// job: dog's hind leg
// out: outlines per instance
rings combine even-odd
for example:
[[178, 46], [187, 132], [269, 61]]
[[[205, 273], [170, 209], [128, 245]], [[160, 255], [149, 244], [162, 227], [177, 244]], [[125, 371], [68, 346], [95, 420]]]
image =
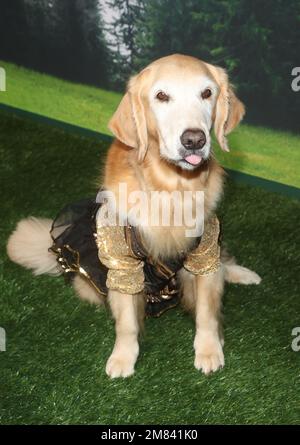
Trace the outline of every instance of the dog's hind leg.
[[100, 305], [104, 303], [104, 298], [86, 279], [77, 274], [74, 279], [72, 284], [75, 291], [79, 297], [83, 300], [87, 301], [92, 304]]
[[261, 277], [256, 273], [245, 267], [241, 266], [237, 264], [234, 257], [230, 257], [225, 249], [222, 249], [221, 256], [221, 261], [224, 267], [224, 277], [227, 282], [232, 283], [249, 285], [250, 284], [259, 284], [261, 281]]
[[114, 290], [109, 291], [108, 299], [115, 322], [115, 326], [116, 336], [114, 348], [111, 355], [108, 360], [106, 366], [106, 374], [112, 378], [121, 377], [128, 377], [134, 373], [134, 368], [139, 352], [138, 336], [139, 330], [139, 320], [140, 316], [139, 312], [143, 310], [144, 301], [142, 295], [136, 295], [124, 294]]
[[242, 266], [236, 265], [238, 264], [234, 264], [232, 265], [225, 265], [225, 279], [227, 282], [241, 284], [249, 285], [250, 284], [260, 284], [261, 280], [261, 278], [258, 274], [251, 270]]

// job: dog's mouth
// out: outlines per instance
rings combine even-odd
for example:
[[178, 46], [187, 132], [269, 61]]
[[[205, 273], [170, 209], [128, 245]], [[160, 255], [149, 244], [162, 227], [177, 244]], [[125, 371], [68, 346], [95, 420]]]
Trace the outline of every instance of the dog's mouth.
[[207, 155], [208, 154], [203, 151], [201, 151], [196, 152], [191, 152], [193, 153], [184, 152], [181, 154], [182, 158], [181, 159], [178, 163], [181, 168], [187, 170], [194, 170], [198, 168], [206, 161], [208, 157]]
[[198, 166], [202, 163], [203, 159], [203, 157], [201, 155], [197, 154], [191, 154], [183, 158], [183, 162], [184, 161], [192, 166]]
[[181, 159], [178, 162], [179, 166], [184, 169], [191, 170], [197, 169], [198, 168], [209, 158], [210, 152], [208, 145], [205, 145], [203, 148], [199, 149], [189, 150], [181, 148], [178, 153]]
[[209, 159], [210, 155], [210, 150], [195, 150], [191, 151], [185, 150], [179, 150], [178, 156], [177, 158], [165, 157], [164, 159], [168, 162], [177, 166], [184, 170], [190, 170], [190, 171], [198, 169], [201, 166]]

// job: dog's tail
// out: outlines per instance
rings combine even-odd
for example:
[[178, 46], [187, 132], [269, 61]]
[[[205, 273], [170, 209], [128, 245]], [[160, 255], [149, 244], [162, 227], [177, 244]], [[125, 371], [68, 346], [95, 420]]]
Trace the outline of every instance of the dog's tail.
[[221, 256], [221, 261], [224, 267], [224, 276], [226, 281], [230, 283], [245, 284], [245, 285], [254, 284], [259, 284], [261, 281], [261, 277], [256, 273], [245, 267], [236, 264], [235, 258], [228, 255], [227, 251], [222, 249]]
[[32, 270], [34, 275], [46, 274], [55, 275], [59, 275], [60, 274], [55, 255], [48, 250], [52, 243], [50, 232], [52, 221], [49, 219], [29, 217], [20, 221], [15, 230], [11, 235], [7, 244], [7, 252], [10, 259], [16, 263], [28, 269]]
[[[50, 235], [50, 231], [52, 224], [52, 220], [48, 219], [30, 217], [20, 221], [15, 230], [11, 235], [7, 244], [7, 252], [10, 259], [16, 263], [28, 269], [32, 270], [34, 275], [48, 274], [51, 275], [61, 275], [61, 270], [58, 266], [56, 259], [56, 255], [49, 250], [53, 242]], [[74, 289], [80, 298], [95, 304], [100, 304], [104, 302], [103, 298], [85, 278], [77, 274], [74, 278], [73, 283]]]

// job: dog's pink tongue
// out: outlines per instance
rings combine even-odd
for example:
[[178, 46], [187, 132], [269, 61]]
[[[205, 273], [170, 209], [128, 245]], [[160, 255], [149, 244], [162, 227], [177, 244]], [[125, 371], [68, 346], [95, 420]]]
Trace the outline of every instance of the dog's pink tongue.
[[193, 155], [190, 155], [184, 158], [187, 162], [193, 165], [197, 165], [201, 162], [202, 158], [201, 156], [195, 154], [191, 154]]

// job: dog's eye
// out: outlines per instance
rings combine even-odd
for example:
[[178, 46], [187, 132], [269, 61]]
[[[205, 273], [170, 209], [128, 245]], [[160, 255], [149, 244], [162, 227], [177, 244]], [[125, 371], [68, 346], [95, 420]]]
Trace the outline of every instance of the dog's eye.
[[161, 91], [156, 94], [156, 98], [160, 101], [165, 102], [169, 101], [169, 96], [165, 93], [162, 91]]
[[211, 97], [212, 93], [211, 89], [207, 88], [201, 93], [202, 100], [203, 99], [209, 99], [207, 98]]

